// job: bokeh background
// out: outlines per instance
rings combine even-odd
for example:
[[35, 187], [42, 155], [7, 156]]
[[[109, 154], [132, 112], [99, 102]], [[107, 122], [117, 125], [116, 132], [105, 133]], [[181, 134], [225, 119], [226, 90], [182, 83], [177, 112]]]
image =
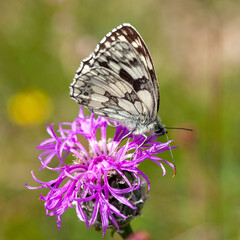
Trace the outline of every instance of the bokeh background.
[[[240, 2], [227, 0], [181, 0], [177, 1], [143, 0], [122, 1], [102, 0], [33, 0], [1, 0], [0, 5], [0, 156], [1, 161], [0, 174], [0, 239], [8, 240], [77, 239], [101, 239], [102, 233], [91, 229], [87, 232], [85, 224], [79, 221], [73, 208], [63, 214], [61, 231], [57, 229], [55, 217], [46, 216], [43, 203], [39, 198], [40, 190], [27, 190], [23, 183], [36, 186], [30, 174], [31, 169], [42, 181], [54, 177], [48, 172], [38, 172], [40, 165], [35, 147], [47, 137], [46, 123], [72, 121], [77, 115], [79, 108], [77, 104], [69, 98], [69, 86], [81, 60], [92, 52], [97, 44], [108, 31], [124, 22], [129, 22], [141, 33], [151, 53], [160, 85], [161, 101], [159, 113], [167, 126], [193, 128], [195, 132], [186, 132], [178, 130], [169, 130], [169, 136], [179, 148], [174, 151], [174, 157], [177, 164], [177, 176], [172, 180], [172, 170], [167, 167], [167, 175], [162, 177], [161, 169], [151, 162], [146, 161], [139, 167], [149, 176], [151, 183], [150, 198], [146, 203], [142, 216], [132, 222], [133, 230], [147, 230], [154, 240], [191, 240], [195, 239], [216, 240], [231, 240], [240, 239], [240, 166], [239, 162], [240, 124]], [[163, 157], [171, 161], [170, 153], [166, 153]], [[105, 239], [110, 239], [109, 232]]]

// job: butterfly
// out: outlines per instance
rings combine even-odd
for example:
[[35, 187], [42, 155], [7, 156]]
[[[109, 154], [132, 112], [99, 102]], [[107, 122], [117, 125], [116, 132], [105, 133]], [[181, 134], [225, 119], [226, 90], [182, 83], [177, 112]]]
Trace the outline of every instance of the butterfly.
[[104, 37], [96, 47], [95, 51], [82, 61], [75, 75], [73, 82], [70, 86], [70, 96], [80, 104], [84, 106], [92, 112], [98, 115], [114, 121], [126, 127], [132, 134], [141, 134], [146, 137], [145, 133], [151, 132], [159, 136], [167, 133], [166, 128], [161, 124], [158, 116], [159, 102], [159, 87], [152, 60], [149, 52], [142, 38], [135, 28], [127, 23], [125, 23], [115, 28]]

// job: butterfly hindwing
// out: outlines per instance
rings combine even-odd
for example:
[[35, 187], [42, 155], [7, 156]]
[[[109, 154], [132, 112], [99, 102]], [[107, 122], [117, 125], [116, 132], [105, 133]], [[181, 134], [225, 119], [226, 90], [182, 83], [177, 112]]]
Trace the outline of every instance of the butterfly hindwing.
[[144, 114], [148, 111], [146, 111], [145, 107], [133, 89], [131, 85], [124, 81], [118, 76], [113, 72], [101, 67], [97, 67], [86, 73], [81, 76], [81, 81], [78, 81], [72, 86], [73, 90], [73, 97], [77, 100], [79, 104], [86, 106], [90, 111], [102, 116], [120, 123], [126, 123], [130, 124], [134, 127], [135, 123], [143, 120], [148, 117]]

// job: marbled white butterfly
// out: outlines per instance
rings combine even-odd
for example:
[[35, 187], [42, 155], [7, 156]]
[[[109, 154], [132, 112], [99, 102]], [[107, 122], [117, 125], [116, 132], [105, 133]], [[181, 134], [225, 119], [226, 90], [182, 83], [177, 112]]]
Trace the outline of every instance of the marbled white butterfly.
[[144, 133], [152, 131], [157, 135], [164, 135], [166, 132], [166, 128], [160, 124], [160, 120], [158, 116], [159, 100], [159, 88], [152, 60], [149, 52], [142, 38], [135, 28], [128, 24], [124, 23], [107, 34], [96, 47], [95, 51], [82, 61], [79, 68], [76, 73], [73, 82], [70, 86], [70, 96], [80, 104], [83, 105], [92, 112], [98, 115], [117, 122], [127, 127], [133, 134], [141, 134], [146, 137]]

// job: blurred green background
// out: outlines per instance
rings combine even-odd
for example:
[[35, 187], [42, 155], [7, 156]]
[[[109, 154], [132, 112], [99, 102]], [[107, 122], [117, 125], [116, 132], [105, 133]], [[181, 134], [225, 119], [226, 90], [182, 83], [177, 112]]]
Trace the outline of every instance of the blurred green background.
[[[36, 186], [30, 174], [32, 168], [39, 179], [48, 180], [50, 172], [38, 172], [40, 165], [35, 147], [48, 136], [46, 132], [46, 123], [72, 121], [77, 115], [79, 108], [77, 104], [69, 98], [69, 86], [81, 60], [90, 54], [106, 33], [123, 22], [129, 22], [141, 33], [151, 53], [160, 85], [161, 101], [159, 113], [167, 126], [194, 128], [194, 133], [177, 130], [169, 130], [169, 136], [179, 148], [173, 152], [177, 166], [177, 176], [172, 180], [172, 170], [167, 167], [167, 175], [162, 177], [161, 169], [148, 160], [139, 167], [149, 176], [151, 183], [150, 197], [143, 210], [143, 215], [132, 222], [133, 230], [147, 230], [154, 240], [191, 240], [195, 239], [214, 240], [224, 239], [231, 240], [240, 239], [240, 166], [239, 162], [240, 118], [239, 106], [240, 100], [240, 1], [216, 0], [145, 1], [141, 0], [124, 1], [102, 0], [87, 0], [83, 1], [71, 0], [6, 0], [0, 2], [0, 146], [1, 155], [0, 182], [1, 191], [0, 198], [0, 239], [8, 240], [77, 239], [101, 239], [102, 233], [91, 229], [87, 232], [85, 224], [79, 221], [74, 210], [70, 209], [63, 214], [61, 231], [57, 229], [55, 217], [46, 216], [42, 200], [38, 200], [41, 190], [27, 190], [23, 183]], [[166, 153], [163, 157], [171, 161], [170, 153]], [[109, 232], [105, 239], [110, 239]]]

